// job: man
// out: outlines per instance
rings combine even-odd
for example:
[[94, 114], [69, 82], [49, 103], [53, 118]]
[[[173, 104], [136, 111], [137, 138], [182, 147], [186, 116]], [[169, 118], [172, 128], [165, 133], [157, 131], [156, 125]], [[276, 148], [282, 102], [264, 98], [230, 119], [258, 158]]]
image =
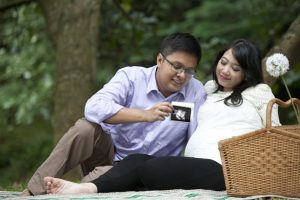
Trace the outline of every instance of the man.
[[[197, 40], [191, 35], [187, 33], [174, 33], [164, 39], [156, 59], [156, 65], [150, 68], [138, 67], [127, 67], [120, 69], [110, 81], [87, 101], [85, 108], [85, 118], [79, 119], [60, 140], [48, 158], [37, 170], [29, 182], [27, 188], [22, 195], [36, 195], [45, 193], [43, 178], [47, 176], [62, 177], [66, 172], [80, 164], [84, 177], [83, 182], [90, 181], [98, 177], [101, 173], [99, 166], [109, 166], [129, 155], [135, 153], [141, 153], [158, 156], [178, 156], [183, 149], [188, 139], [196, 127], [196, 119], [190, 122], [170, 120], [168, 117], [173, 109], [171, 101], [193, 103], [196, 112], [205, 99], [206, 95], [202, 84], [193, 77], [201, 58], [201, 49]], [[194, 119], [197, 117], [194, 112]]]

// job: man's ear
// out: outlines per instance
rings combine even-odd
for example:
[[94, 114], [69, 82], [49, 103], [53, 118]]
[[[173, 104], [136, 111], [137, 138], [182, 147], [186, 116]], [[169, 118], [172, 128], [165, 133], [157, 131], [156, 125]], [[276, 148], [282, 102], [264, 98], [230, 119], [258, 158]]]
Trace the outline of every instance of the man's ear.
[[164, 60], [162, 55], [160, 54], [162, 53], [158, 53], [156, 59], [156, 63], [159, 68], [162, 63], [163, 61]]

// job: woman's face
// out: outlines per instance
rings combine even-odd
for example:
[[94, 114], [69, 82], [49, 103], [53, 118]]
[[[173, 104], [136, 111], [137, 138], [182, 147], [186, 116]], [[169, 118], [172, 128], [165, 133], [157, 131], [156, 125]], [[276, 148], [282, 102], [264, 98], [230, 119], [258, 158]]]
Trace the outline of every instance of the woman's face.
[[231, 49], [230, 49], [226, 51], [218, 62], [216, 69], [216, 74], [219, 84], [224, 87], [224, 91], [231, 91], [244, 80], [245, 75], [244, 71], [239, 64], [233, 55]]

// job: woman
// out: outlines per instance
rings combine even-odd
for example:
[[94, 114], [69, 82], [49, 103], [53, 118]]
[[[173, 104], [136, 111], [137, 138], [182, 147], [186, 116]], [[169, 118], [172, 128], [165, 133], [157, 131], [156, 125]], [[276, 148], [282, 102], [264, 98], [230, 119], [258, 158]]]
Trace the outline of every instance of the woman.
[[[47, 185], [47, 193], [71, 194], [122, 191], [137, 190], [154, 190], [173, 189], [177, 188], [184, 189], [199, 189], [224, 190], [225, 186], [222, 169], [220, 156], [217, 145], [220, 140], [250, 132], [265, 127], [266, 120], [265, 119], [267, 103], [274, 97], [269, 86], [262, 83], [262, 73], [260, 52], [254, 44], [247, 40], [241, 39], [235, 41], [217, 55], [213, 70], [213, 80], [208, 82], [205, 86], [207, 93], [207, 100], [200, 108], [198, 112], [198, 127], [188, 142], [185, 151], [185, 157], [156, 157], [140, 154], [131, 155], [127, 157], [105, 174], [90, 183], [83, 183], [79, 184], [47, 176], [44, 180]], [[273, 110], [272, 125], [280, 125], [277, 108]]]

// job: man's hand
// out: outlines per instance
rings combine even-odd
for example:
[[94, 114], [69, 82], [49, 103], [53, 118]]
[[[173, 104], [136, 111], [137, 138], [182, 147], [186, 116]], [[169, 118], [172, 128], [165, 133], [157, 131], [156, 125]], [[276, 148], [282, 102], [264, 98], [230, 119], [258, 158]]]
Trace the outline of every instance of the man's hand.
[[161, 121], [168, 117], [173, 110], [171, 103], [167, 102], [161, 102], [154, 105], [154, 106], [147, 110], [136, 109], [130, 108], [122, 108], [117, 114], [106, 120], [104, 122], [113, 124], [122, 123], [127, 123], [148, 122], [152, 122], [156, 121], [161, 120]]
[[158, 121], [158, 120], [162, 121], [167, 117], [168, 117], [173, 110], [171, 103], [167, 102], [162, 102], [155, 104], [153, 107], [147, 110], [145, 110], [145, 118], [147, 122], [151, 122]]

